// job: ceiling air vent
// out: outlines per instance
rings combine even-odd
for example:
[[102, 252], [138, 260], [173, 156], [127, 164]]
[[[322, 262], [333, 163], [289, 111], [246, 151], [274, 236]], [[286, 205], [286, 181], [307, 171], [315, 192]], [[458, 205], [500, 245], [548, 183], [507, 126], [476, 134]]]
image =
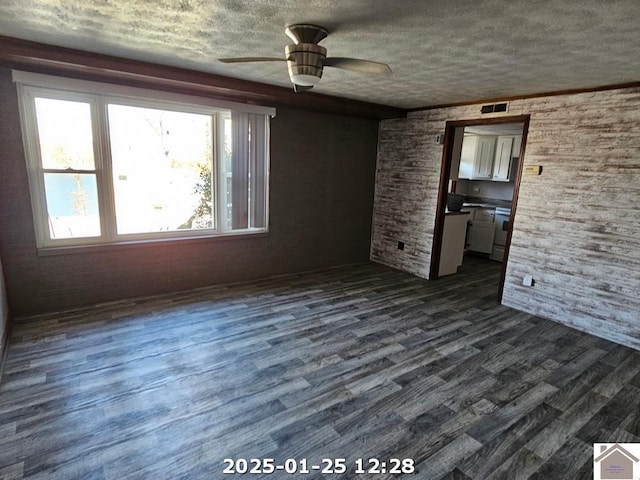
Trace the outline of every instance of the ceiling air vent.
[[502, 102], [504, 103], [500, 103], [484, 105], [481, 108], [481, 114], [492, 113], [507, 112], [508, 108], [508, 103], [506, 102]]

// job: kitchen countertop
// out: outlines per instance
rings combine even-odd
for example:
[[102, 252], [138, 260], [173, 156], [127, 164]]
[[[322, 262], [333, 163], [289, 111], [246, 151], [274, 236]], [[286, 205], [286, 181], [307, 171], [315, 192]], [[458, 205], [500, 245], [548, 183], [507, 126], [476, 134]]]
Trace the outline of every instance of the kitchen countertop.
[[463, 203], [463, 208], [467, 207], [471, 207], [490, 208], [496, 208], [497, 204], [485, 203], [471, 203], [467, 202]]
[[445, 215], [468, 215], [471, 213], [468, 211], [463, 211], [465, 210], [459, 211], [453, 211], [445, 210]]
[[480, 197], [467, 197], [466, 201], [463, 204], [463, 208], [466, 207], [493, 208], [499, 207], [511, 209], [512, 203], [510, 200], [505, 200], [488, 198]]

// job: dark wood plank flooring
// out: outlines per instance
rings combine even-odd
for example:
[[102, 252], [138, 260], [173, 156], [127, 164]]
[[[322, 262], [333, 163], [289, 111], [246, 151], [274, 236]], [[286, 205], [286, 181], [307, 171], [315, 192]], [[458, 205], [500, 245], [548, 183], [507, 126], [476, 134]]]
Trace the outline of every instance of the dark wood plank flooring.
[[355, 474], [355, 459], [413, 458], [417, 471], [401, 478], [424, 479], [591, 479], [593, 442], [640, 442], [640, 352], [501, 306], [495, 300], [500, 265], [468, 258], [461, 273], [431, 283], [376, 264], [345, 267], [233, 285], [211, 287], [174, 295], [101, 305], [95, 308], [18, 320], [15, 325], [0, 389], [0, 479], [202, 479], [235, 478], [222, 474], [224, 458], [274, 458], [277, 463], [292, 458], [320, 465], [323, 458], [346, 458], [349, 469], [345, 475], [302, 474], [244, 475], [237, 478], [395, 478], [392, 474]]

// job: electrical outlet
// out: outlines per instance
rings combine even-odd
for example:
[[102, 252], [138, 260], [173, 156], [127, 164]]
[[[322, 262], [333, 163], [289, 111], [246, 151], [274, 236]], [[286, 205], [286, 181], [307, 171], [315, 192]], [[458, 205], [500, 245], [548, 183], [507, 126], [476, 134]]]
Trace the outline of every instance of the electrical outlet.
[[535, 282], [535, 281], [532, 276], [533, 275], [528, 274], [526, 275], [525, 275], [522, 282], [523, 286], [531, 287], [534, 286]]
[[398, 241], [397, 248], [400, 250], [404, 250], [405, 246], [405, 243], [401, 241]]

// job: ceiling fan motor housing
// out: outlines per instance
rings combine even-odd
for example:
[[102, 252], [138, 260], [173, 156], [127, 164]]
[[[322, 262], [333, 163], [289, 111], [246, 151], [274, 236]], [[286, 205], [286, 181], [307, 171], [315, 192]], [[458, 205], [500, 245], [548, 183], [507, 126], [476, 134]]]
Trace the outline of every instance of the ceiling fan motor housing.
[[285, 50], [289, 75], [292, 83], [302, 86], [313, 86], [317, 84], [322, 76], [324, 61], [326, 57], [326, 48], [313, 43], [300, 43], [288, 45]]

